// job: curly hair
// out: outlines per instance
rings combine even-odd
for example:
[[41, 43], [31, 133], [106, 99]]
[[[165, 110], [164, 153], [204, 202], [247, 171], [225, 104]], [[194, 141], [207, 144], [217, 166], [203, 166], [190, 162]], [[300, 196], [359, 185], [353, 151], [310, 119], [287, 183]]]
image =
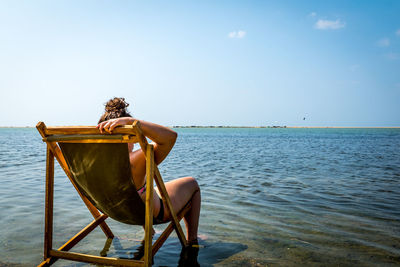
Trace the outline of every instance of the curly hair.
[[124, 98], [115, 97], [111, 99], [105, 104], [105, 112], [100, 118], [98, 122], [99, 123], [112, 119], [123, 117], [132, 117], [130, 113], [126, 110], [129, 105], [125, 100]]

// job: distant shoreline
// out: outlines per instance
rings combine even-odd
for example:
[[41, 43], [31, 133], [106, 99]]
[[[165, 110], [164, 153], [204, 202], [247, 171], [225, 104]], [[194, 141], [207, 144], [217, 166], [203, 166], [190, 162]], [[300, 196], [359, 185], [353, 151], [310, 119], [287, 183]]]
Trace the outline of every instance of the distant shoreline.
[[315, 128], [319, 128], [346, 129], [346, 128], [353, 129], [359, 128], [362, 129], [376, 128], [389, 129], [400, 129], [400, 126], [395, 126], [389, 127], [391, 126], [170, 126], [170, 128], [277, 128], [281, 129], [288, 128], [292, 129], [299, 128], [311, 129]]
[[[236, 128], [246, 128], [250, 129], [263, 128], [269, 128], [274, 129], [272, 128], [285, 129], [285, 128], [292, 129], [400, 129], [400, 126], [214, 126], [210, 125], [212, 126], [169, 126], [167, 127], [176, 129], [183, 128]], [[9, 128], [36, 128], [33, 126], [0, 126], [0, 129]]]

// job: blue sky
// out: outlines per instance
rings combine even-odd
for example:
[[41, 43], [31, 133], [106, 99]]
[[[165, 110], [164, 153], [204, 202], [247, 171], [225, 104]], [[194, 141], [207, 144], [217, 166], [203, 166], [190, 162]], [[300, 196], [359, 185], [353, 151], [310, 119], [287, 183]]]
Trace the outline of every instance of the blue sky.
[[0, 1], [0, 113], [0, 126], [34, 126], [40, 119], [49, 125], [95, 125], [103, 110], [103, 104], [111, 97], [122, 96], [131, 104], [130, 111], [138, 118], [168, 125], [231, 125], [246, 126], [267, 125], [312, 126], [400, 126], [400, 1], [115, 1]]

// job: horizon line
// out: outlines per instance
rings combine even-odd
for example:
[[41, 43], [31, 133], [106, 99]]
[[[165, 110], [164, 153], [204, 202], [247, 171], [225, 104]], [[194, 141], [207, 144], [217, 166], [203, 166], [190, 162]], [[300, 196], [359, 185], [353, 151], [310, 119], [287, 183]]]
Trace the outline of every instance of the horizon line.
[[[167, 127], [172, 128], [334, 128], [341, 129], [352, 128], [356, 129], [357, 128], [377, 128], [388, 129], [392, 128], [395, 129], [400, 128], [400, 126], [284, 126], [274, 125], [268, 126], [270, 125], [262, 126], [248, 126], [222, 125], [175, 125], [171, 126], [167, 126]], [[36, 126], [0, 126], [0, 128], [36, 128]], [[73, 126], [78, 126], [77, 124]]]

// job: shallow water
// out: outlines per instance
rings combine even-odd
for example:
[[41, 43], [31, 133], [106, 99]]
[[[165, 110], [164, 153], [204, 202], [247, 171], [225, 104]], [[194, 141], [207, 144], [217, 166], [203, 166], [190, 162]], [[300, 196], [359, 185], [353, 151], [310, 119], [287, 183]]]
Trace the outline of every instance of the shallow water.
[[[195, 176], [202, 189], [202, 207], [199, 230], [202, 240], [198, 259], [201, 266], [296, 266], [300, 265], [329, 266], [373, 266], [377, 265], [394, 266], [400, 264], [400, 129], [176, 129], [180, 135], [172, 152], [160, 168], [165, 181], [182, 176]], [[0, 129], [0, 266], [34, 266], [42, 261], [43, 235], [45, 156], [45, 147], [35, 129]], [[58, 247], [93, 219], [57, 163], [56, 163], [55, 190], [54, 247]], [[108, 223], [116, 236], [107, 250], [106, 238], [98, 228], [71, 250], [98, 255], [103, 251], [110, 256], [132, 258], [143, 236], [141, 227], [126, 225], [107, 219]], [[154, 257], [155, 266], [177, 266], [181, 249], [178, 240], [174, 234]], [[86, 264], [60, 260], [53, 266], [86, 266]], [[157, 234], [161, 232], [163, 226], [156, 226]]]

